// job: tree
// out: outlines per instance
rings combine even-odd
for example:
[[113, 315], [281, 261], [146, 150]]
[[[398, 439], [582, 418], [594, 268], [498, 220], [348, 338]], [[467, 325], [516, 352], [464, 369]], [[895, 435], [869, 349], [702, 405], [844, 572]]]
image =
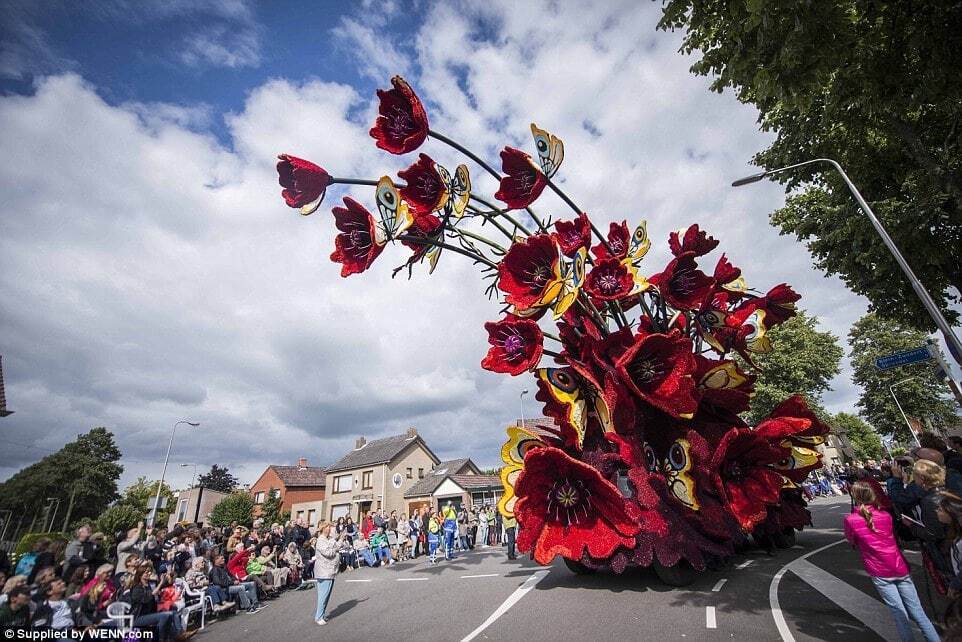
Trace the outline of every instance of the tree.
[[[147, 513], [153, 508], [157, 493], [157, 481], [149, 480], [145, 477], [139, 477], [136, 481], [125, 489], [119, 503], [140, 511], [141, 519], [146, 518]], [[164, 482], [161, 486], [160, 494], [162, 498], [166, 498], [166, 505], [158, 510], [153, 523], [157, 525], [166, 525], [169, 517], [175, 508], [175, 496], [168, 484]]]
[[235, 491], [216, 504], [210, 514], [210, 522], [215, 526], [228, 526], [233, 522], [242, 525], [251, 526], [254, 505], [253, 498], [247, 493], [243, 491]]
[[57, 530], [80, 519], [97, 517], [112, 502], [117, 499], [117, 482], [124, 470], [118, 462], [122, 456], [115, 443], [113, 434], [105, 428], [97, 427], [82, 435], [56, 452], [23, 469], [0, 485], [0, 509], [10, 509], [15, 514], [23, 514], [27, 525], [33, 516], [40, 514], [50, 498], [60, 499], [60, 503], [54, 526]]
[[832, 417], [831, 424], [838, 432], [845, 433], [852, 447], [856, 458], [861, 460], [872, 459], [880, 459], [886, 454], [880, 437], [873, 428], [856, 415], [844, 412], [840, 412]]
[[198, 485], [208, 489], [226, 493], [231, 493], [237, 488], [239, 481], [236, 477], [231, 474], [226, 466], [222, 468], [215, 463], [211, 468], [209, 473], [202, 475], [198, 478]]
[[849, 334], [849, 343], [852, 352], [853, 380], [862, 390], [858, 404], [862, 414], [881, 434], [894, 435], [901, 440], [912, 440], [889, 386], [898, 384], [894, 391], [907, 416], [930, 420], [937, 426], [943, 426], [954, 417], [953, 405], [947, 397], [947, 387], [936, 378], [932, 365], [926, 362], [880, 371], [875, 367], [875, 359], [881, 356], [918, 347], [926, 342], [925, 333], [871, 312], [855, 322]]
[[816, 320], [800, 310], [796, 316], [769, 331], [773, 348], [772, 352], [758, 355], [754, 359], [759, 368], [751, 409], [745, 418], [755, 426], [764, 419], [778, 403], [795, 394], [801, 394], [815, 411], [821, 412], [821, 394], [830, 388], [830, 380], [838, 373], [843, 351], [834, 335], [827, 331], [818, 331]]
[[[834, 158], [841, 164], [864, 195], [947, 317], [958, 317], [947, 305], [960, 299], [949, 288], [962, 292], [962, 87], [957, 74], [962, 65], [962, 4], [955, 2], [912, 3], [864, 0], [826, 0], [800, 3], [793, 0], [730, 2], [718, 0], [667, 0], [659, 28], [685, 30], [682, 53], [701, 52], [691, 72], [715, 77], [710, 88], [718, 92], [731, 87], [740, 101], [756, 106], [762, 130], [776, 133], [772, 146], [754, 156], [754, 163], [769, 170], [820, 157]], [[899, 268], [866, 218], [861, 213], [838, 174], [826, 166], [816, 165], [777, 175], [792, 195], [771, 219], [782, 231], [805, 241], [819, 268], [840, 276], [852, 290], [868, 297], [874, 309], [922, 330], [933, 325]]]
[[283, 503], [278, 490], [272, 487], [270, 488], [266, 499], [261, 507], [260, 516], [267, 524], [280, 523], [286, 520], [285, 512], [283, 510]]
[[138, 525], [138, 523], [144, 521], [145, 513], [139, 509], [129, 505], [123, 504], [117, 504], [108, 508], [96, 519], [95, 526], [96, 530], [103, 533], [115, 543], [117, 541], [115, 537], [118, 533], [126, 533], [126, 531]]

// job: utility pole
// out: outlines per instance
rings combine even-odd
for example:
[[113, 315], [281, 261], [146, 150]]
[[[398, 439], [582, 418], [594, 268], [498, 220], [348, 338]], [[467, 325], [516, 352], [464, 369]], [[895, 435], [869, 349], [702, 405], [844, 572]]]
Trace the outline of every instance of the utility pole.
[[69, 520], [73, 509], [75, 498], [77, 491], [77, 487], [80, 482], [78, 479], [74, 484], [71, 493], [65, 517], [63, 524], [62, 532], [66, 533], [69, 525]]

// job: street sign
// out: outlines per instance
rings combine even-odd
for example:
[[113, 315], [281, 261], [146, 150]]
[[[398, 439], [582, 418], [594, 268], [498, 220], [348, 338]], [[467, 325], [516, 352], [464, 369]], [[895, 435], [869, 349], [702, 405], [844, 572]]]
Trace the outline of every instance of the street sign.
[[927, 346], [922, 346], [912, 350], [897, 353], [878, 358], [874, 361], [879, 371], [926, 361], [932, 359], [932, 354]]

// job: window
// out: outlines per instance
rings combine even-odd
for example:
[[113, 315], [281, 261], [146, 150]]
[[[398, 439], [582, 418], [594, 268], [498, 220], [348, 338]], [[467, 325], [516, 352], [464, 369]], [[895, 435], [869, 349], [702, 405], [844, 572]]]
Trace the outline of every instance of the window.
[[418, 477], [419, 479], [423, 479], [424, 477], [424, 469], [422, 468], [418, 468]]
[[339, 475], [334, 478], [334, 493], [345, 492], [352, 490], [352, 476], [348, 474], [346, 475]]
[[178, 513], [178, 517], [177, 521], [184, 521], [186, 517], [187, 511], [188, 500], [185, 499], [180, 502]]
[[279, 489], [272, 489], [271, 492], [272, 497], [276, 499], [280, 499], [281, 495]]
[[341, 517], [347, 517], [350, 513], [351, 504], [339, 504], [331, 506], [331, 521], [335, 521]]
[[316, 510], [311, 509], [307, 511], [307, 518], [308, 526], [315, 526], [315, 516]]
[[265, 493], [262, 491], [258, 491], [260, 492], [255, 493], [254, 502], [256, 504], [261, 504], [263, 503], [265, 498]]
[[413, 470], [411, 467], [407, 467], [409, 468], [406, 468], [406, 478], [408, 479], [412, 479], [413, 477]]
[[373, 471], [364, 471], [362, 474], [362, 489], [373, 489]]
[[296, 519], [300, 519], [303, 517], [304, 511], [302, 510], [298, 510], [296, 513]]

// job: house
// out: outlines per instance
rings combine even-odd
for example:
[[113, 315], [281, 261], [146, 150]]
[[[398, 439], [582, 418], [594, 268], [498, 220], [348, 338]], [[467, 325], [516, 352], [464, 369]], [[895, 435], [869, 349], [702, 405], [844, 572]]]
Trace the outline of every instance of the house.
[[414, 484], [404, 495], [408, 513], [425, 506], [435, 511], [449, 500], [457, 506], [475, 507], [484, 505], [495, 506], [503, 491], [502, 483], [497, 475], [484, 475], [470, 459], [458, 459], [440, 463], [423, 479]]
[[350, 516], [359, 521], [368, 510], [383, 508], [387, 511], [407, 512], [404, 500], [405, 493], [435, 467], [441, 461], [427, 446], [414, 428], [410, 428], [406, 433], [369, 441], [362, 436], [356, 440], [355, 448], [327, 469], [327, 518], [333, 521], [340, 517]]
[[300, 458], [296, 466], [269, 465], [249, 490], [255, 502], [254, 517], [260, 516], [262, 506], [272, 489], [280, 497], [282, 504], [282, 511], [290, 511], [295, 503], [310, 502], [322, 502], [325, 498], [326, 470], [321, 467], [310, 467], [306, 458]]
[[226, 493], [198, 486], [177, 492], [175, 498], [174, 506], [176, 507], [169, 517], [167, 526], [169, 530], [177, 523], [194, 523], [201, 525], [209, 524], [209, 516], [214, 507], [229, 494]]

